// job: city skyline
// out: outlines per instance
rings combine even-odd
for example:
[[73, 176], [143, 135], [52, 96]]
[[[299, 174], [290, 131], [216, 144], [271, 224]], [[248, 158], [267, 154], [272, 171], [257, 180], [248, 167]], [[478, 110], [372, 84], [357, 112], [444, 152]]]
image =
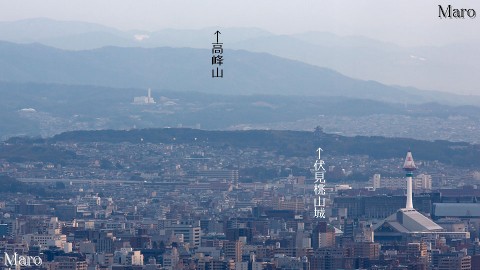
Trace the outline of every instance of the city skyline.
[[[423, 1], [347, 0], [296, 1], [286, 0], [243, 1], [91, 0], [23, 0], [13, 1], [0, 0], [0, 215], [0, 269], [77, 270], [323, 270], [346, 269], [393, 270], [480, 270], [480, 77], [480, 39], [475, 11], [480, 5], [472, 0], [434, 3]], [[442, 7], [468, 9], [466, 18], [449, 18]]]

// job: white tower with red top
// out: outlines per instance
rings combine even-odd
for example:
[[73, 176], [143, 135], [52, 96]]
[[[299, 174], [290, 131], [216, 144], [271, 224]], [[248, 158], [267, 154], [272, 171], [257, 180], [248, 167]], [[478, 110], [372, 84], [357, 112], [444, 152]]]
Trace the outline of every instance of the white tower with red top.
[[407, 188], [407, 192], [406, 209], [414, 209], [413, 207], [412, 192], [412, 181], [413, 171], [417, 169], [416, 168], [412, 155], [410, 149], [407, 153], [403, 168], [406, 172]]

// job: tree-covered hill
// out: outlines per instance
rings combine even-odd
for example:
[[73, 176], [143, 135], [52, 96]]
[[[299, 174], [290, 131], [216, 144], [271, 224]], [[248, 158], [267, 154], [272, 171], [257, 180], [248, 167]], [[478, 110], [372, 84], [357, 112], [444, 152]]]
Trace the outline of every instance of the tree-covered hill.
[[[349, 137], [325, 133], [318, 129], [314, 132], [261, 130], [241, 131], [210, 131], [181, 128], [169, 128], [165, 129], [148, 129], [121, 131], [117, 130], [85, 131], [66, 132], [48, 139], [38, 139], [34, 140], [13, 138], [8, 141], [9, 145], [0, 146], [0, 153], [4, 153], [2, 158], [12, 158], [18, 155], [13, 151], [8, 152], [4, 150], [13, 145], [20, 145], [26, 149], [33, 144], [41, 145], [47, 149], [55, 149], [54, 143], [65, 142], [79, 143], [84, 142], [99, 142], [118, 143], [122, 142], [139, 143], [196, 144], [204, 144], [227, 147], [256, 148], [260, 150], [273, 151], [286, 156], [312, 156], [317, 148], [321, 147], [326, 150], [327, 155], [367, 155], [375, 159], [398, 158], [399, 154], [411, 149], [415, 152], [415, 157], [420, 160], [431, 161], [437, 161], [447, 164], [464, 167], [480, 167], [480, 147], [469, 143], [440, 141], [426, 141], [401, 138], [367, 137], [363, 136]], [[37, 160], [43, 157], [37, 148], [30, 148], [30, 159]], [[59, 152], [59, 157], [67, 159], [76, 157], [69, 152]], [[28, 149], [22, 152], [21, 157], [25, 159], [29, 158]], [[49, 155], [47, 150], [42, 150], [45, 154]]]

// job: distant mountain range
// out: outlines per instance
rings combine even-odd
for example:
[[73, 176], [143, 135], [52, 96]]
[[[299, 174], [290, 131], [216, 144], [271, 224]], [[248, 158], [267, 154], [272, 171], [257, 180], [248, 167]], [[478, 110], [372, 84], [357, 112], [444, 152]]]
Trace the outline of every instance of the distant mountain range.
[[[450, 80], [458, 75], [467, 78], [463, 83], [480, 78], [472, 75], [478, 66], [469, 62], [476, 59], [480, 53], [449, 67], [437, 64], [433, 66], [411, 65], [410, 61], [421, 63], [428, 62], [417, 50], [404, 63], [405, 48], [360, 37], [340, 37], [326, 33], [308, 33], [286, 36], [279, 36], [254, 28], [223, 28], [221, 37], [225, 44], [224, 78], [211, 78], [211, 50], [214, 28], [201, 30], [121, 31], [99, 25], [77, 22], [61, 22], [44, 19], [10, 22], [0, 22], [0, 38], [10, 41], [0, 41], [0, 140], [17, 135], [48, 136], [71, 130], [148, 128], [185, 126], [212, 129], [244, 129], [255, 128], [292, 129], [292, 123], [302, 121], [299, 129], [313, 128], [323, 116], [347, 117], [354, 126], [361, 116], [383, 115], [422, 118], [427, 127], [425, 132], [433, 134], [429, 139], [444, 139], [478, 141], [476, 130], [480, 112], [480, 96], [468, 96], [421, 90], [411, 87], [387, 85], [375, 81], [355, 79], [323, 66], [333, 66], [340, 71], [350, 64], [352, 71], [373, 73], [397, 78], [410, 75], [427, 80]], [[145, 106], [132, 104], [133, 97], [145, 95], [147, 88], [152, 88], [157, 105]], [[376, 122], [370, 124], [392, 129], [395, 137], [406, 120], [396, 118], [391, 126], [384, 127]], [[442, 49], [423, 48], [423, 52], [436, 54], [435, 59], [449, 60], [451, 55], [441, 54]], [[454, 123], [455, 132], [450, 132], [450, 123]], [[252, 51], [267, 51], [290, 59], [263, 52]], [[237, 50], [233, 48], [247, 48], [251, 51]], [[430, 73], [427, 77], [418, 68]], [[442, 121], [443, 128], [434, 121]], [[470, 52], [469, 47], [460, 53]], [[368, 126], [359, 126], [370, 131]]]
[[[435, 46], [407, 48], [363, 37], [341, 37], [330, 33], [318, 32], [310, 32], [291, 35], [276, 35], [257, 28], [223, 28], [221, 38], [227, 50], [235, 49], [267, 53], [335, 70], [350, 77], [366, 80], [373, 80], [392, 85], [413, 86], [418, 88], [463, 93], [479, 93], [480, 78], [474, 74], [480, 74], [480, 44], [478, 40], [468, 44], [453, 44], [446, 46]], [[96, 49], [107, 46], [152, 48], [160, 47], [208, 49], [213, 39], [213, 34], [218, 28], [211, 28], [195, 30], [182, 30], [166, 29], [154, 32], [141, 30], [122, 31], [96, 24], [81, 22], [58, 21], [40, 18], [11, 22], [0, 22], [0, 40], [21, 43], [38, 43], [63, 49], [74, 50]]]
[[[138, 30], [122, 31], [114, 28], [92, 23], [73, 21], [60, 21], [44, 18], [39, 18], [8, 22], [0, 22], [0, 40], [21, 43], [40, 43], [49, 46], [69, 50], [82, 50], [99, 48], [107, 46], [132, 47], [143, 47], [147, 48], [160, 47], [177, 47], [208, 48], [213, 41], [213, 34], [218, 28], [208, 28], [197, 30], [188, 30], [166, 29], [154, 32], [150, 31]], [[274, 34], [268, 32], [257, 28], [228, 28], [222, 33], [221, 40], [230, 44], [240, 42], [254, 38], [269, 36], [274, 36]]]
[[[11, 22], [0, 22], [0, 40], [9, 41], [19, 43], [40, 43], [49, 46], [67, 50], [78, 50], [95, 49], [108, 46], [129, 47], [143, 47], [147, 48], [162, 47], [173, 47], [208, 48], [211, 44], [213, 40], [213, 33], [218, 29], [214, 28], [209, 28], [197, 30], [187, 30], [165, 29], [156, 32], [140, 30], [121, 31], [117, 29], [97, 24], [91, 23], [71, 21], [59, 21], [43, 18], [37, 18]], [[240, 42], [254, 38], [270, 36], [274, 36], [273, 34], [263, 30], [255, 28], [230, 28], [222, 30], [221, 40], [230, 44]]]
[[106, 47], [92, 50], [76, 51], [66, 51], [38, 44], [18, 44], [7, 42], [0, 42], [0, 80], [14, 82], [30, 82], [119, 87], [152, 88], [176, 91], [193, 91], [214, 94], [231, 94], [236, 95], [253, 94], [276, 95], [330, 96], [337, 96], [390, 102], [409, 103], [437, 102], [451, 104], [480, 104], [480, 97], [461, 96], [385, 85], [376, 82], [352, 79], [332, 70], [278, 57], [264, 53], [255, 53], [238, 50], [226, 50], [224, 54], [224, 78], [211, 78], [211, 50], [184, 48], [132, 48]]

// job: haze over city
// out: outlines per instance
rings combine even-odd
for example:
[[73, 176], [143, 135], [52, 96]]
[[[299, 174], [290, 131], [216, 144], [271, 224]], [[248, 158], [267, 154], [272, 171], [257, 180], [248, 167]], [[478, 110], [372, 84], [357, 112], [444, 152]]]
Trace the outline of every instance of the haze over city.
[[346, 269], [393, 270], [480, 270], [480, 38], [476, 12], [480, 5], [474, 0], [449, 2], [364, 0], [288, 1], [282, 0], [246, 1], [125, 1], [0, 0], [0, 268], [55, 270], [323, 270]]

